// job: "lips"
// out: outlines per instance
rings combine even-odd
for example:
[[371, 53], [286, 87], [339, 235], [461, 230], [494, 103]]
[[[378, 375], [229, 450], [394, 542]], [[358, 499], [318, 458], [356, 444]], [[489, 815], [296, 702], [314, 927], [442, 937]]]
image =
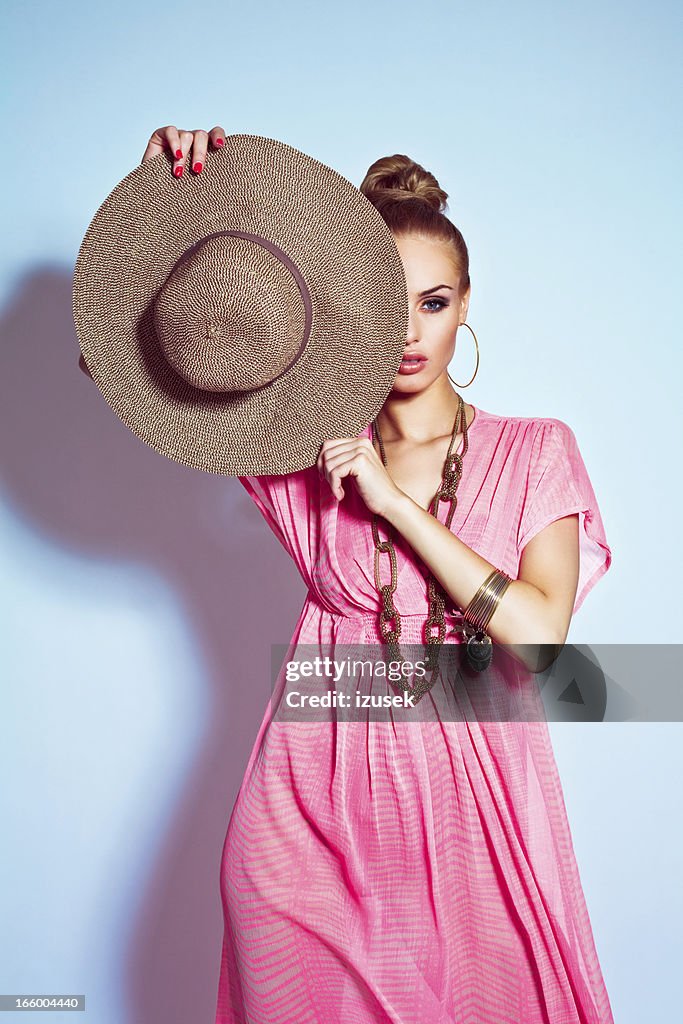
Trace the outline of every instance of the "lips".
[[399, 374], [404, 375], [413, 375], [419, 373], [427, 362], [427, 358], [423, 356], [413, 356], [409, 357], [404, 357], [399, 367]]

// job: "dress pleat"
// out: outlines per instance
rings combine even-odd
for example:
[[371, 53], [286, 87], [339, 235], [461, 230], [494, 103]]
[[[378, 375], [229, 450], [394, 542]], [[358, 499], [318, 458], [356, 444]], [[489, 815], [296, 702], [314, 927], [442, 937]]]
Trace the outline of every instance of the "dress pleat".
[[[215, 1024], [614, 1024], [575, 857], [560, 780], [542, 707], [536, 720], [488, 721], [439, 714], [437, 700], [430, 720], [291, 721], [279, 716], [277, 687], [262, 719], [228, 826], [221, 860], [220, 887], [225, 922]], [[550, 522], [578, 512], [580, 536], [580, 572], [574, 612], [612, 562], [597, 502], [572, 430], [560, 420], [498, 416], [476, 407], [451, 531], [486, 559], [516, 579], [523, 546]], [[315, 467], [289, 475], [239, 478], [307, 584], [308, 592], [294, 631], [291, 645], [380, 644], [371, 516], [349, 479], [344, 483], [345, 498], [339, 503]], [[393, 598], [402, 618], [401, 642], [420, 644], [429, 602], [424, 567], [397, 534], [398, 584]], [[449, 505], [442, 502], [438, 516], [443, 523]]]

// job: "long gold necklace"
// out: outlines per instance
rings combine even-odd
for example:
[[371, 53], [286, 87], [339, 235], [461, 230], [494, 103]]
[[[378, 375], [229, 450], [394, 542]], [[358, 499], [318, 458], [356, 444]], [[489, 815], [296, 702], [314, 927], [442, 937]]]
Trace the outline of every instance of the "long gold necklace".
[[[399, 644], [401, 632], [401, 619], [392, 599], [397, 585], [397, 561], [392, 537], [393, 527], [387, 522], [388, 538], [385, 542], [380, 539], [378, 528], [378, 515], [373, 513], [372, 526], [375, 549], [374, 562], [375, 585], [382, 599], [382, 606], [379, 618], [379, 629], [382, 640], [388, 647], [391, 660], [402, 662]], [[416, 703], [434, 684], [438, 676], [438, 660], [446, 629], [444, 613], [446, 603], [450, 598], [437, 580], [428, 571], [428, 588], [429, 612], [423, 627], [423, 641], [427, 647], [426, 664], [429, 674], [411, 686], [402, 676], [398, 686], [415, 697]], [[445, 524], [449, 529], [457, 506], [456, 492], [462, 475], [463, 459], [468, 449], [468, 434], [463, 396], [458, 395], [458, 405], [449, 446], [445, 461], [440, 485], [429, 506], [428, 512], [437, 519], [439, 503], [446, 500], [450, 502]], [[379, 561], [381, 553], [388, 553], [390, 562], [391, 581], [382, 585]], [[372, 421], [373, 443], [377, 440], [383, 464], [387, 469], [387, 459], [377, 421]], [[463, 449], [461, 454], [453, 453], [455, 438], [461, 431], [463, 435]], [[438, 633], [433, 634], [435, 626]]]

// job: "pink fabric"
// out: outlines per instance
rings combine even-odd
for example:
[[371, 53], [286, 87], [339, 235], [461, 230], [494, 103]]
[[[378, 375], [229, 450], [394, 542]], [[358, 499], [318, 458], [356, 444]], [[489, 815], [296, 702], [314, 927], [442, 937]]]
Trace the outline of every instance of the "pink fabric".
[[[613, 1020], [579, 876], [559, 777], [546, 722], [413, 721], [396, 728], [391, 722], [272, 722], [272, 700], [266, 709], [227, 830], [220, 877], [225, 926], [215, 1024], [447, 1024], [612, 1024]], [[580, 575], [575, 611], [610, 564], [611, 555], [593, 490], [572, 430], [558, 419], [499, 416], [477, 408], [451, 528], [464, 542], [515, 579], [523, 546], [551, 521], [577, 511], [580, 524]], [[292, 637], [293, 643], [380, 643], [370, 515], [351, 481], [345, 481], [346, 498], [339, 504], [315, 467], [289, 475], [239, 478], [310, 588]], [[397, 534], [398, 586], [393, 599], [402, 617], [402, 641], [420, 643], [428, 599], [423, 566]], [[443, 523], [448, 506], [442, 502], [439, 517]]]

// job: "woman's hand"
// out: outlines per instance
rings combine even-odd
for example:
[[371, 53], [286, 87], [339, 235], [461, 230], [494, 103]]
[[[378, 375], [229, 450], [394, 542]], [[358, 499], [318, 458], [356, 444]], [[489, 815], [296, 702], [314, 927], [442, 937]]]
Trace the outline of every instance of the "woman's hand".
[[191, 166], [194, 173], [200, 173], [204, 165], [209, 142], [215, 148], [219, 148], [225, 144], [225, 130], [218, 125], [208, 132], [204, 130], [186, 131], [170, 125], [158, 129], [151, 135], [141, 162], [151, 159], [165, 150], [170, 151], [174, 157], [172, 171], [174, 176], [181, 177], [187, 157], [191, 153]]
[[[194, 173], [201, 173], [204, 164], [209, 143], [217, 150], [225, 144], [225, 130], [219, 125], [207, 132], [203, 130], [186, 131], [171, 125], [156, 129], [150, 138], [142, 158], [141, 164], [166, 150], [172, 151], [174, 158], [172, 170], [175, 177], [182, 176], [188, 154], [192, 153], [191, 163]], [[78, 364], [82, 372], [92, 379], [90, 372], [81, 353]]]
[[345, 493], [341, 485], [341, 480], [346, 477], [354, 477], [357, 489], [370, 511], [383, 516], [397, 499], [405, 496], [404, 492], [395, 484], [389, 475], [369, 438], [355, 438], [330, 439], [323, 442], [316, 464], [321, 475], [327, 479], [334, 495], [339, 500], [344, 499]]

